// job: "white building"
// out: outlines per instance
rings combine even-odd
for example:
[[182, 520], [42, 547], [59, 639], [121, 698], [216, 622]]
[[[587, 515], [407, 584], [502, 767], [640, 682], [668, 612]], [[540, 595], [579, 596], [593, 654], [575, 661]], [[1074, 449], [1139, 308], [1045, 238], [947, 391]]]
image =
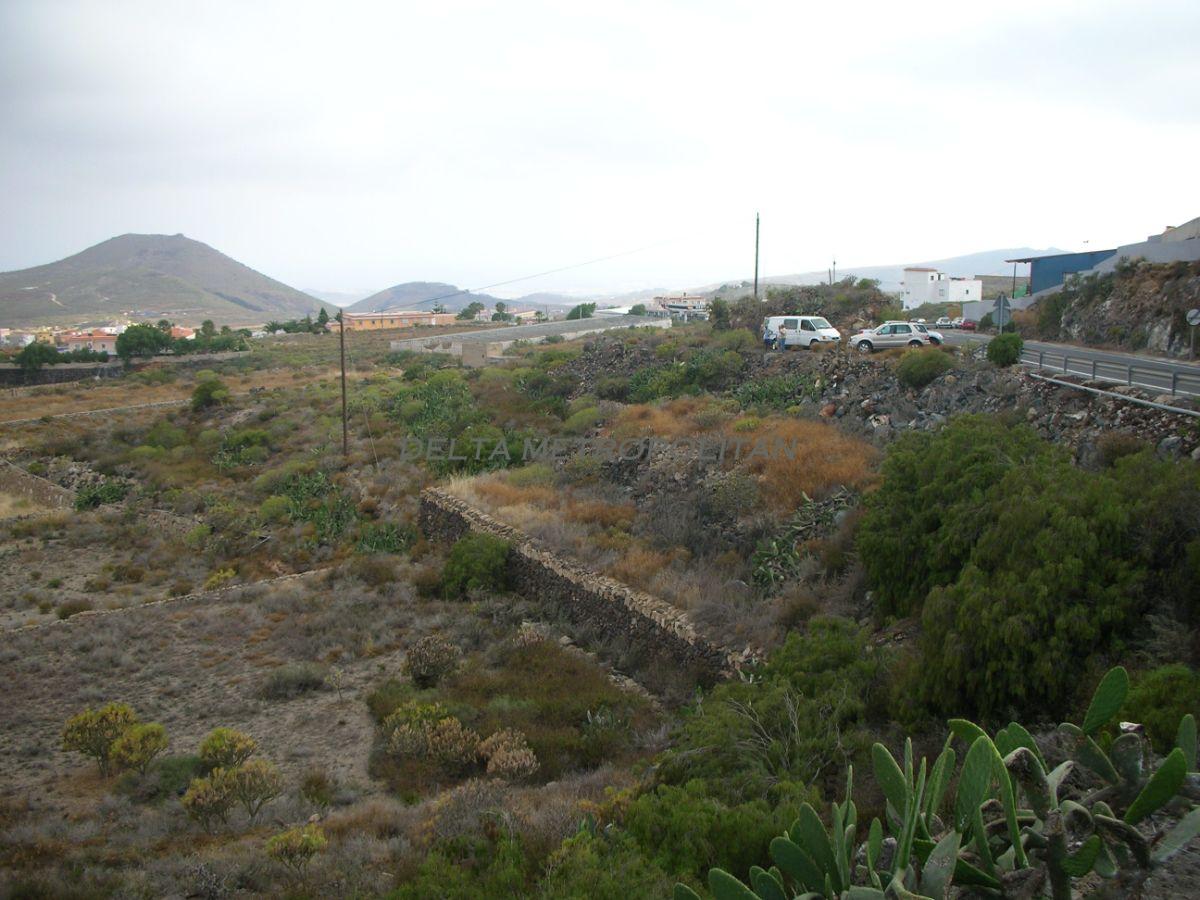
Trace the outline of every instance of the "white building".
[[950, 303], [959, 304], [978, 301], [982, 298], [982, 281], [978, 279], [971, 279], [949, 276], [933, 268], [923, 267], [908, 267], [904, 269], [901, 296], [903, 310], [913, 309], [927, 303], [933, 304]]

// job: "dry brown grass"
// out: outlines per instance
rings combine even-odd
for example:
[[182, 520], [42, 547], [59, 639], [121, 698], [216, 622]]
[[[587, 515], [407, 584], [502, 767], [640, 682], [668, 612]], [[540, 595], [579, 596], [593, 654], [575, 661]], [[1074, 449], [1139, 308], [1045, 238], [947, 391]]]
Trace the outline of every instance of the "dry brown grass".
[[557, 508], [559, 501], [559, 493], [552, 489], [536, 485], [524, 486], [515, 486], [499, 480], [481, 480], [474, 484], [474, 492], [492, 506], [499, 507], [525, 505], [534, 507]]
[[655, 404], [638, 404], [625, 407], [615, 419], [612, 429], [612, 436], [619, 439], [625, 439], [643, 436], [652, 436], [667, 439], [695, 435], [707, 430], [703, 422], [705, 413], [713, 410], [718, 404], [710, 397], [686, 396]]
[[[878, 452], [868, 444], [845, 434], [831, 424], [809, 420], [772, 418], [764, 420], [754, 431], [746, 433], [729, 433], [728, 437], [745, 439], [750, 447], [744, 453], [744, 468], [762, 479], [764, 496], [773, 509], [789, 513], [803, 503], [805, 496], [818, 497], [840, 485], [861, 490], [871, 486], [877, 477], [876, 468]], [[752, 447], [761, 439], [770, 451], [767, 455], [752, 454]], [[781, 444], [788, 448], [786, 453], [779, 449]]]
[[632, 523], [637, 513], [636, 506], [631, 503], [614, 504], [602, 501], [586, 501], [572, 501], [566, 511], [566, 516], [569, 520], [580, 523], [596, 525], [602, 528], [616, 528], [627, 530]]

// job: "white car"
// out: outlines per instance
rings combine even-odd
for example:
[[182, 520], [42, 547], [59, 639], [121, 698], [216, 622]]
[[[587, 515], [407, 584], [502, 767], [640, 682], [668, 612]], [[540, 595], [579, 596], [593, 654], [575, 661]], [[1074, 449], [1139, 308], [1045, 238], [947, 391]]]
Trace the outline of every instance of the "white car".
[[811, 349], [815, 343], [839, 343], [842, 335], [825, 318], [818, 316], [772, 316], [764, 320], [762, 332], [765, 344], [770, 348], [785, 349], [796, 347]]
[[913, 323], [915, 328], [927, 336], [931, 344], [938, 346], [944, 342], [944, 337], [942, 333], [938, 331], [928, 329], [926, 325], [918, 323]]
[[903, 322], [887, 322], [874, 329], [864, 331], [851, 337], [849, 343], [850, 347], [866, 354], [878, 349], [889, 349], [906, 346], [919, 347], [930, 343], [930, 334], [917, 323]]
[[938, 318], [934, 324], [939, 328], [953, 328], [955, 323], [948, 317], [944, 316]]

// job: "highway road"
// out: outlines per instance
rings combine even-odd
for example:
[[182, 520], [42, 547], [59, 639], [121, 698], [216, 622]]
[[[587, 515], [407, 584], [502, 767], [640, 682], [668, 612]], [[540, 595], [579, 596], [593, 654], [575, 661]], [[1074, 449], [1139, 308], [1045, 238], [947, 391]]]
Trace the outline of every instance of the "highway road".
[[[1200, 397], [1200, 363], [1137, 355], [1048, 342], [1025, 341], [1021, 363], [1032, 368], [1045, 370], [1049, 373], [1069, 373], [1097, 381], [1134, 386], [1164, 394], [1193, 397]], [[974, 342], [986, 343], [990, 336], [943, 329], [947, 344], [962, 345]]]

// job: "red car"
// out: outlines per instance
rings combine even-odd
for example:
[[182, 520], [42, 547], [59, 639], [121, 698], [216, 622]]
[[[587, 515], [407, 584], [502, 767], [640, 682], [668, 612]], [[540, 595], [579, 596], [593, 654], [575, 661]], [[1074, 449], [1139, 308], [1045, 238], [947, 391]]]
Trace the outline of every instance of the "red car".
[[960, 326], [962, 330], [974, 331], [977, 327], [977, 323], [971, 320], [964, 320]]

